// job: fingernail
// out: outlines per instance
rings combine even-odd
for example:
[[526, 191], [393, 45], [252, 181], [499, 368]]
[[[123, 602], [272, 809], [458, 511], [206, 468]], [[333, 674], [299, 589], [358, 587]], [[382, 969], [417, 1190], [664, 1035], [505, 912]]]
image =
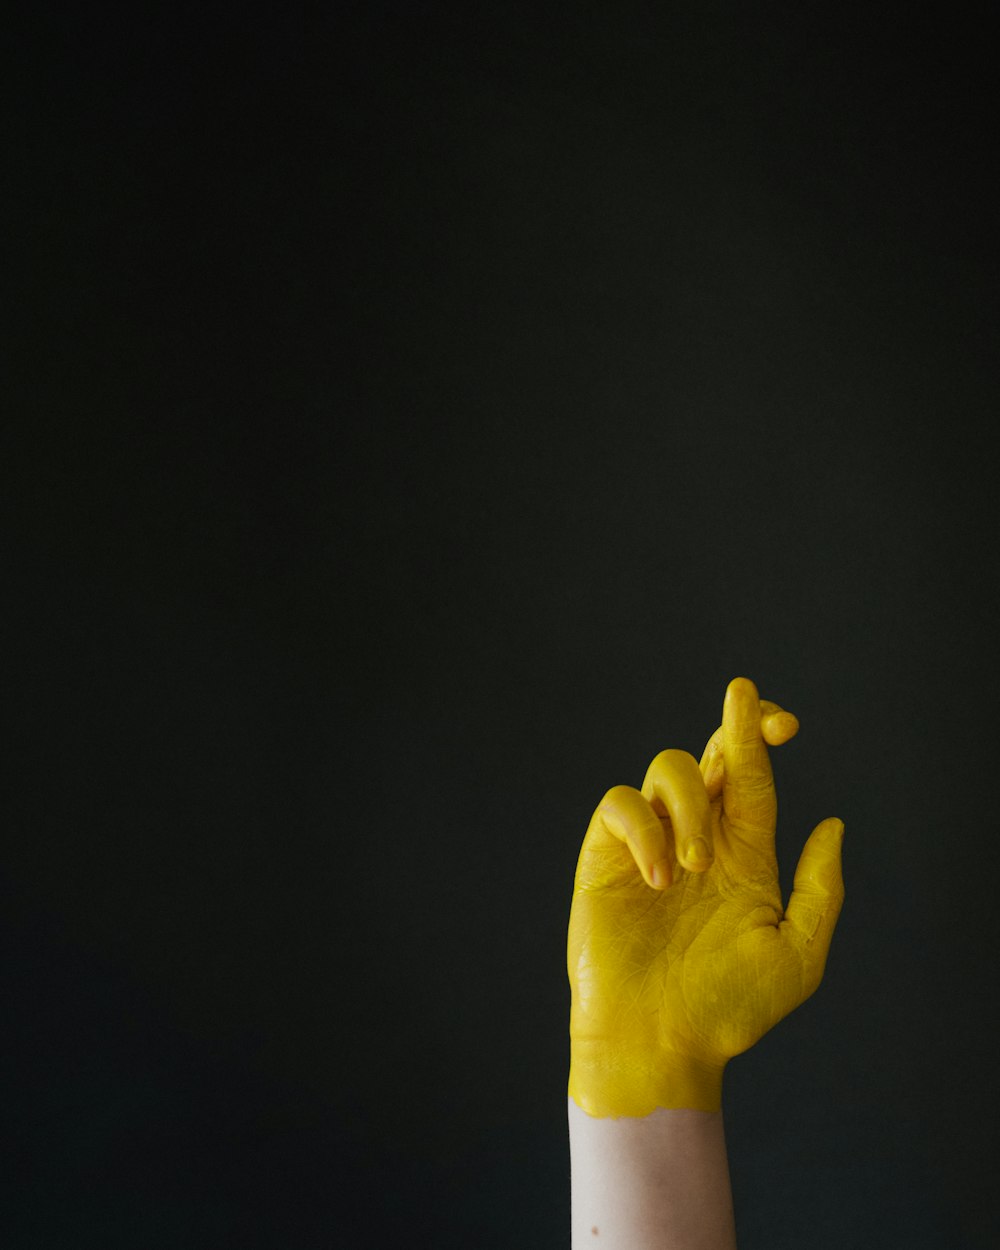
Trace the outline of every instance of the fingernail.
[[685, 860], [689, 863], [709, 863], [714, 859], [704, 839], [700, 837], [696, 837], [687, 844], [685, 856]]
[[651, 879], [654, 887], [658, 889], [666, 889], [670, 884], [670, 874], [668, 865], [663, 861], [659, 861], [652, 866], [651, 875]]

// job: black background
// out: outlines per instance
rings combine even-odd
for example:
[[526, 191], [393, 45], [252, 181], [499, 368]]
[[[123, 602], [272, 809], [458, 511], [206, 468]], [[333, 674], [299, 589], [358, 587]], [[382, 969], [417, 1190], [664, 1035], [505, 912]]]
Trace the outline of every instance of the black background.
[[383, 2], [206, 11], [200, 4], [145, 5], [127, 14], [42, 3], [13, 5], [7, 40], [4, 224], [6, 470], [7, 831], [2, 879], [6, 1077], [1, 1235], [5, 1247], [550, 1247], [568, 1244], [566, 925], [575, 857], [591, 811], [611, 784], [636, 784], [664, 746], [699, 752], [738, 673], [801, 717], [801, 735], [775, 754], [784, 886], [808, 831], [827, 814], [844, 818], [847, 899], [822, 990], [728, 1070], [725, 1105], [741, 1247], [993, 1247], [998, 1233], [990, 1160], [995, 1148], [996, 757], [995, 305], [993, 52], [974, 11], [818, 4], [427, 4]]

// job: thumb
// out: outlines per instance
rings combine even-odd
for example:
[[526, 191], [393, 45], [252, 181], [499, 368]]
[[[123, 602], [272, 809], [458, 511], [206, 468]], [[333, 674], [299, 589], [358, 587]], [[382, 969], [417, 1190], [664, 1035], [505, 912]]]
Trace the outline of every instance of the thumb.
[[793, 891], [781, 927], [799, 950], [803, 961], [807, 996], [815, 991], [822, 978], [834, 930], [844, 899], [841, 854], [844, 826], [838, 818], [832, 817], [823, 821], [814, 829], [802, 851], [795, 873]]

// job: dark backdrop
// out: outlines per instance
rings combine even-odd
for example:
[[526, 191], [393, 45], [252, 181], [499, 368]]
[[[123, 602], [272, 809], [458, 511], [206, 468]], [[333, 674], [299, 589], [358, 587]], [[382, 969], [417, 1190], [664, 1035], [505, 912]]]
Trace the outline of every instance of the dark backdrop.
[[994, 1015], [996, 924], [996, 470], [988, 429], [996, 413], [993, 57], [976, 15], [952, 6], [899, 15], [827, 4], [423, 4], [383, 2], [245, 8], [155, 3], [122, 15], [54, 3], [13, 4], [7, 41], [4, 225], [6, 470], [7, 794], [2, 882], [6, 1156], [0, 1224], [4, 1247], [551, 1247], [568, 1245], [566, 925], [577, 849], [593, 807], [613, 783], [640, 784], [650, 758], [669, 745], [699, 752], [738, 673], [801, 717], [802, 733], [776, 755], [783, 880], [815, 822], [844, 818], [847, 900], [821, 992], [728, 1069], [725, 1107], [742, 1248], [993, 1247], [998, 1231], [989, 1154], [998, 1147]]

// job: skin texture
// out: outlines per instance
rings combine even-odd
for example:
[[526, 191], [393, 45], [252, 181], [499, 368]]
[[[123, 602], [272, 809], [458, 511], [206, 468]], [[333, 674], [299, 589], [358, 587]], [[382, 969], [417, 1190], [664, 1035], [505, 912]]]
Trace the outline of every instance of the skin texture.
[[788, 907], [783, 907], [774, 848], [777, 805], [767, 746], [787, 741], [799, 728], [795, 716], [760, 698], [752, 681], [736, 677], [727, 687], [721, 726], [709, 740], [700, 763], [684, 750], [662, 751], [651, 763], [640, 791], [623, 785], [608, 790], [591, 819], [577, 865], [567, 951], [572, 996], [570, 1098], [592, 1117], [647, 1116], [659, 1107], [719, 1111], [723, 1071], [729, 1059], [745, 1050], [818, 988], [843, 897], [840, 855], [844, 824], [837, 818], [822, 820], [808, 839], [800, 858]]
[[643, 1118], [592, 1118], [569, 1099], [568, 1114], [572, 1164], [572, 1248], [598, 1247], [602, 1250], [736, 1250], [736, 1232], [722, 1114], [682, 1109], [660, 1109]]

